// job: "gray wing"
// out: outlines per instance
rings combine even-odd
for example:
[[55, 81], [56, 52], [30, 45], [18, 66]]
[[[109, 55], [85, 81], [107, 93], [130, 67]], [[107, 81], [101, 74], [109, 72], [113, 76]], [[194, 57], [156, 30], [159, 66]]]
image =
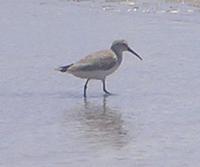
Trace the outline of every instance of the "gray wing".
[[117, 56], [112, 51], [109, 50], [105, 51], [100, 51], [92, 54], [88, 56], [76, 63], [72, 65], [69, 69], [69, 71], [88, 71], [105, 70], [103, 71], [108, 70], [115, 66], [117, 62]]

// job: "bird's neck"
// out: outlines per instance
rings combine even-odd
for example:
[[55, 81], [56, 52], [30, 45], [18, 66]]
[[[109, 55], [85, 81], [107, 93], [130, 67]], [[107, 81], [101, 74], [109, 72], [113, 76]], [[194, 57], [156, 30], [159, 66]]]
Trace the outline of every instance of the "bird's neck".
[[121, 57], [123, 52], [122, 50], [117, 47], [112, 46], [111, 49], [116, 55]]
[[113, 47], [111, 47], [111, 49], [116, 55], [118, 59], [119, 65], [121, 63], [122, 59], [122, 55], [123, 51], [117, 48]]

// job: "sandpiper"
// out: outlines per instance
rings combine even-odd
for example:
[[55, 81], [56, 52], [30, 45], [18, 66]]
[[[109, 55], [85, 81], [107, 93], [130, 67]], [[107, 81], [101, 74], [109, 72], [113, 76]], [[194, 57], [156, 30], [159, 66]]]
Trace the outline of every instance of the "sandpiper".
[[135, 55], [136, 56], [141, 60], [143, 59], [134, 51], [129, 47], [127, 42], [124, 40], [117, 40], [112, 43], [112, 44], [110, 49], [106, 50], [99, 51], [91, 54], [77, 62], [66, 66], [62, 66], [56, 69], [62, 72], [67, 72], [72, 74], [77, 77], [84, 79], [86, 79], [86, 82], [84, 86], [84, 97], [86, 97], [87, 83], [92, 79], [101, 80], [103, 84], [103, 90], [106, 94], [110, 95], [111, 93], [110, 92], [106, 90], [106, 85], [105, 83], [106, 77], [116, 71], [116, 70], [120, 65], [122, 61], [122, 54], [124, 51], [128, 51]]

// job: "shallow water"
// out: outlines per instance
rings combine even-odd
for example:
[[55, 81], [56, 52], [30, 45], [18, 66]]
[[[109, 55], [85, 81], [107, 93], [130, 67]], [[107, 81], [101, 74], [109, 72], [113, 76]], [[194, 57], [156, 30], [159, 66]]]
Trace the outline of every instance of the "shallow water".
[[[0, 2], [0, 69], [1, 73], [0, 86], [0, 132], [1, 136], [0, 145], [0, 167], [36, 167], [93, 166], [143, 166], [158, 167], [163, 166], [170, 167], [199, 166], [200, 128], [199, 98], [200, 72], [199, 66], [200, 60], [199, 54], [200, 32], [199, 8], [189, 5], [180, 3], [163, 3], [158, 6], [153, 3], [147, 5], [140, 3], [135, 6], [125, 5], [117, 3], [107, 4], [109, 3], [86, 2], [82, 3], [52, 0], [48, 1], [11, 1]], [[144, 61], [139, 61], [128, 53], [125, 53], [123, 62], [118, 71], [107, 79], [107, 88], [115, 95], [109, 96], [103, 96], [101, 81], [93, 81], [89, 83], [87, 100], [82, 97], [84, 81], [69, 75], [56, 72], [54, 68], [60, 65], [65, 65], [81, 58], [89, 53], [100, 49], [109, 48], [113, 40], [122, 38], [126, 39], [131, 47], [143, 57]]]

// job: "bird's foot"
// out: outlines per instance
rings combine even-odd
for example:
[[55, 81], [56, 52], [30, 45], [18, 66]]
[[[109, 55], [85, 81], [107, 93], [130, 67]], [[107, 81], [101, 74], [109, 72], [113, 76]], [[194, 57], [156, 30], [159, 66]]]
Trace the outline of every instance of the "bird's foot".
[[103, 91], [108, 95], [112, 95], [112, 93], [111, 93], [106, 90]]

